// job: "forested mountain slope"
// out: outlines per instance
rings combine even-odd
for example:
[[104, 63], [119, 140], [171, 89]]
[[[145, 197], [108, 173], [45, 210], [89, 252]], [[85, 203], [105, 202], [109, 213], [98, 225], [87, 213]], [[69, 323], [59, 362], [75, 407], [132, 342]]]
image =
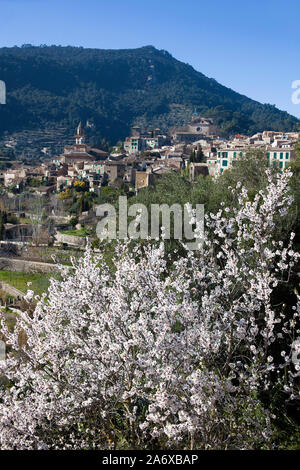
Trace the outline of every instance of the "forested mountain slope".
[[158, 50], [151, 46], [128, 50], [104, 50], [54, 46], [0, 48], [0, 79], [6, 81], [7, 91], [7, 105], [0, 105], [0, 133], [28, 129], [36, 129], [60, 125], [72, 129], [80, 121], [90, 121], [89, 136], [93, 141], [104, 137], [113, 142], [127, 135], [130, 125], [137, 124], [147, 127], [161, 127], [165, 132], [170, 126], [179, 125], [189, 121], [195, 108], [199, 113], [208, 117], [213, 117], [225, 135], [238, 132], [249, 134], [266, 129], [271, 130], [294, 130], [297, 126], [297, 119], [271, 105], [259, 103], [235, 92], [172, 57], [168, 52]]

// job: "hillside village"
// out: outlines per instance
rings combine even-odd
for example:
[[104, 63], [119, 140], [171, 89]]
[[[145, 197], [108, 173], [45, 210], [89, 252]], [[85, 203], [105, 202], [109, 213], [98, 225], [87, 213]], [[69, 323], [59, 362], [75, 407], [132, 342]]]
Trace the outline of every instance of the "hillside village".
[[[9, 243], [68, 246], [79, 248], [83, 246], [87, 235], [94, 235], [96, 222], [95, 207], [100, 202], [111, 202], [121, 189], [128, 196], [137, 194], [143, 188], [154, 185], [158, 178], [168, 172], [185, 172], [191, 182], [200, 175], [218, 178], [223, 172], [230, 168], [250, 150], [260, 150], [268, 154], [269, 166], [276, 167], [280, 171], [295, 159], [294, 145], [298, 138], [298, 132], [284, 132], [266, 131], [250, 136], [238, 134], [227, 140], [220, 137], [212, 119], [201, 117], [194, 113], [192, 120], [184, 127], [171, 128], [168, 136], [157, 129], [146, 131], [137, 126], [131, 127], [131, 134], [123, 143], [106, 152], [97, 146], [90, 146], [87, 140], [84, 127], [80, 122], [72, 140], [69, 136], [62, 153], [49, 157], [45, 150], [45, 157], [40, 163], [36, 164], [16, 160], [8, 168], [0, 170], [1, 210], [5, 213], [0, 230], [1, 245]], [[11, 142], [5, 145], [11, 150]]]
[[1, 1], [0, 55], [0, 452], [38, 460], [92, 460], [92, 466], [111, 465], [137, 469], [142, 465], [201, 465], [205, 456], [209, 464], [221, 456], [232, 460], [250, 456], [283, 458], [285, 465], [290, 451], [300, 450], [300, 78], [297, 66], [300, 2], [209, 2], [168, 0], [148, 3], [132, 1]]

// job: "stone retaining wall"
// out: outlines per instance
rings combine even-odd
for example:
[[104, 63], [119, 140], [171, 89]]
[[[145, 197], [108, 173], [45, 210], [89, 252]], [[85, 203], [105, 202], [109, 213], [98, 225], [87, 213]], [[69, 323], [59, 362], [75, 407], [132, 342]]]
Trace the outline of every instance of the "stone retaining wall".
[[2, 281], [0, 281], [0, 289], [13, 297], [20, 299], [24, 297], [24, 293], [10, 285]]
[[45, 273], [49, 273], [58, 272], [58, 268], [56, 264], [39, 262], [33, 261], [24, 260], [13, 258], [0, 258], [0, 268], [3, 270], [32, 273], [36, 272]]
[[69, 246], [80, 248], [84, 248], [85, 247], [87, 242], [86, 237], [81, 237], [70, 235], [65, 234], [58, 232], [57, 231], [55, 235], [56, 243], [59, 244], [66, 244]]

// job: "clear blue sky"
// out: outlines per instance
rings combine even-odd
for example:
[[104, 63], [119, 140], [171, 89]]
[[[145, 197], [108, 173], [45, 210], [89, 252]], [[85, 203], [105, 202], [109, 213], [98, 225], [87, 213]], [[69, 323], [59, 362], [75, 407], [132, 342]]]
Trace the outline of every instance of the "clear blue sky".
[[153, 45], [158, 48], [167, 50], [176, 58], [190, 64], [204, 74], [237, 91], [261, 102], [275, 104], [280, 108], [300, 117], [300, 104], [296, 105], [291, 101], [292, 90], [291, 85], [294, 80], [300, 80], [299, 54], [300, 50], [300, 0], [206, 0], [5, 0], [0, 0], [0, 46], [20, 45], [24, 43], [41, 44], [57, 44], [109, 49], [122, 48], [134, 48], [146, 45]]

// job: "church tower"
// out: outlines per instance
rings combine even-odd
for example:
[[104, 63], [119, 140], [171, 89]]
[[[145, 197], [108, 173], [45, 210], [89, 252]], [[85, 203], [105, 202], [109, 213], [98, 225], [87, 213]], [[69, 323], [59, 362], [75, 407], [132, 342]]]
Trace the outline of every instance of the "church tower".
[[85, 140], [86, 136], [84, 133], [82, 123], [80, 122], [77, 128], [77, 132], [75, 136], [76, 141], [76, 145], [80, 145], [85, 144]]

